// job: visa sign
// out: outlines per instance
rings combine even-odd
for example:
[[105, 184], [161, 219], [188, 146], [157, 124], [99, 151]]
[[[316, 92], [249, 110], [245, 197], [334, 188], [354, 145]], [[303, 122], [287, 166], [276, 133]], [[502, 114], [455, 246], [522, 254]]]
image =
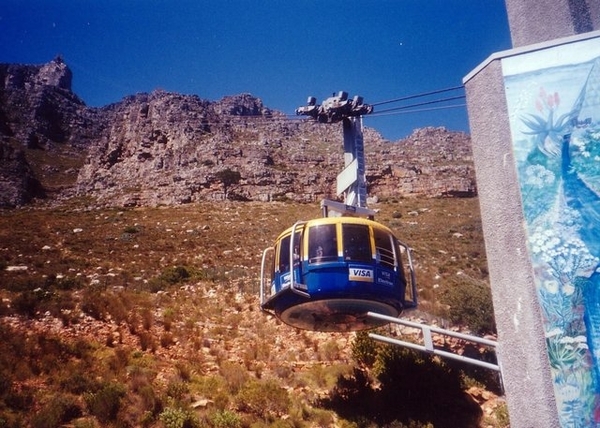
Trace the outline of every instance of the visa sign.
[[350, 267], [349, 270], [349, 280], [351, 281], [374, 282], [374, 277], [373, 270], [371, 269], [360, 268]]

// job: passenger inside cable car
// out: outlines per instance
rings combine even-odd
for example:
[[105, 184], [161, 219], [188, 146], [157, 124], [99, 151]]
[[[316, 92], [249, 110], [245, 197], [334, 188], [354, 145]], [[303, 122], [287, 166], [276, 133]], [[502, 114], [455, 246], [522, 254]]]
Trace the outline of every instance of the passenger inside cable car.
[[310, 253], [309, 263], [319, 263], [337, 260], [337, 247], [336, 224], [324, 224], [311, 227], [308, 234], [309, 238], [309, 255]]

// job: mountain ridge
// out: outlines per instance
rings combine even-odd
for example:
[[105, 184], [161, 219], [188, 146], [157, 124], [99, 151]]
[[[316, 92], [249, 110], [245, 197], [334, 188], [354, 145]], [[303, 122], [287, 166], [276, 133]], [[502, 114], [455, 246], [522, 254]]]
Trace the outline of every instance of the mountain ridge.
[[[59, 56], [49, 63], [37, 66], [0, 63], [0, 157], [6, 167], [0, 170], [0, 207], [22, 206], [40, 198], [53, 201], [82, 195], [105, 206], [143, 206], [176, 205], [207, 200], [231, 199], [264, 201], [281, 200], [312, 202], [325, 197], [335, 198], [335, 176], [343, 168], [342, 133], [340, 126], [290, 119], [284, 114], [263, 105], [261, 99], [247, 93], [223, 97], [219, 102], [205, 100], [196, 95], [185, 95], [158, 90], [126, 96], [121, 101], [97, 108], [87, 106], [71, 89], [72, 71]], [[392, 143], [386, 140], [374, 129], [364, 128], [369, 194], [379, 197], [409, 196], [476, 195], [476, 188], [469, 135], [440, 128], [417, 128], [409, 138]], [[223, 176], [229, 171], [235, 173], [236, 180], [224, 183]]]

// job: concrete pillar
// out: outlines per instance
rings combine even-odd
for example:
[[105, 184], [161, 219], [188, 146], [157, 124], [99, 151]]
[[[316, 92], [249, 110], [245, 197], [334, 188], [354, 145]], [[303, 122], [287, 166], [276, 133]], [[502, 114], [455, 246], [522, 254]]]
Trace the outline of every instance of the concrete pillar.
[[552, 40], [567, 36], [585, 33], [600, 29], [600, 0], [506, 0], [506, 5], [512, 41], [514, 48]]
[[522, 208], [515, 168], [500, 59], [494, 59], [466, 82], [469, 118], [482, 220], [498, 336], [498, 354], [501, 365], [512, 428], [525, 427], [559, 427], [550, 370], [544, 340], [544, 331], [530, 263], [526, 256], [527, 252]]
[[[600, 103], [596, 88], [588, 88], [586, 106], [581, 106], [578, 98], [589, 84], [585, 78], [600, 69], [600, 32], [594, 31], [600, 28], [600, 0], [505, 0], [514, 49], [493, 54], [464, 78], [477, 181], [499, 342], [499, 353], [512, 428], [576, 426], [600, 426], [600, 339], [589, 323], [597, 317], [585, 308], [585, 299], [574, 302], [573, 288], [588, 294], [588, 301], [599, 307], [600, 293], [592, 291], [600, 286], [592, 266], [584, 268], [579, 264], [576, 279], [564, 279], [570, 272], [550, 272], [553, 261], [541, 262], [533, 244], [535, 227], [542, 223], [548, 235], [562, 226], [556, 214], [558, 209], [572, 209], [563, 188], [568, 170], [560, 162], [560, 142], [587, 127], [597, 126], [600, 115]], [[532, 221], [530, 194], [524, 194], [526, 162], [552, 176], [552, 184], [535, 194], [544, 213]], [[558, 296], [571, 305], [570, 322], [580, 315], [578, 333], [554, 327], [545, 298]], [[587, 336], [572, 366], [557, 362], [549, 344], [561, 346], [570, 340], [582, 341]], [[569, 239], [580, 240], [586, 229], [600, 228], [589, 224], [571, 228]], [[590, 244], [581, 246], [581, 259], [600, 260], [600, 255], [590, 257]], [[542, 127], [531, 133], [531, 129], [544, 123], [552, 124], [554, 130], [546, 135]], [[570, 73], [574, 77], [555, 77], [556, 71]], [[565, 112], [568, 116], [561, 127], [556, 122]], [[594, 119], [585, 123], [591, 110]], [[582, 55], [571, 54], [581, 47]], [[520, 84], [519, 93], [515, 94], [515, 86]]]
[[523, 217], [511, 143], [511, 137], [500, 60], [494, 60], [466, 82], [470, 126], [485, 241], [499, 343], [498, 352], [503, 374], [507, 401], [512, 428], [523, 427], [558, 427], [554, 395], [544, 340], [544, 332], [530, 264], [525, 256], [527, 252]]

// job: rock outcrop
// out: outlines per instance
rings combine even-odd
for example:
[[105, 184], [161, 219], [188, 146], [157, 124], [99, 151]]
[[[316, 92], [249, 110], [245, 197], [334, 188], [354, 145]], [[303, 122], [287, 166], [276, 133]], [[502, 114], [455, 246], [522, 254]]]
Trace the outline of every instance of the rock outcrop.
[[[228, 96], [218, 101], [203, 100], [197, 96], [156, 91], [149, 94], [136, 94], [102, 108], [90, 108], [71, 91], [72, 73], [61, 58], [40, 66], [0, 64], [0, 136], [5, 154], [13, 159], [11, 168], [4, 162], [1, 168], [0, 206], [19, 206], [45, 194], [50, 198], [63, 198], [83, 194], [104, 205], [171, 205], [207, 200], [233, 199], [265, 201], [287, 199], [310, 202], [326, 197], [335, 197], [335, 178], [343, 167], [342, 134], [341, 126], [292, 119], [263, 105], [261, 100], [249, 94]], [[366, 128], [365, 135], [369, 192], [372, 196], [391, 197], [414, 195], [473, 195], [476, 190], [468, 135], [439, 128], [418, 129], [407, 139], [392, 143], [384, 140], [377, 131]], [[22, 179], [27, 168], [33, 171], [30, 178]], [[36, 179], [41, 186], [32, 185]]]
[[35, 198], [43, 198], [45, 194], [39, 181], [36, 179], [31, 167], [26, 160], [24, 151], [13, 147], [4, 141], [0, 140], [0, 207], [6, 207], [11, 208], [24, 205], [30, 202]]

